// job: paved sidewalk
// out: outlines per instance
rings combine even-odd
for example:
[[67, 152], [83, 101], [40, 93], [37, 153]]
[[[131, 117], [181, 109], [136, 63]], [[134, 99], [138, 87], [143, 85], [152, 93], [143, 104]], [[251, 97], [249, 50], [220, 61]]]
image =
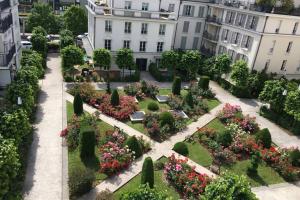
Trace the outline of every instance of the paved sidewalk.
[[35, 130], [33, 138], [33, 142], [30, 148], [30, 152], [29, 157], [24, 186], [24, 200], [58, 200], [63, 199], [62, 182], [62, 140], [59, 136], [59, 133], [62, 129], [63, 101], [62, 80], [60, 68], [61, 60], [58, 56], [58, 54], [49, 54], [47, 64], [48, 68], [46, 74], [45, 79], [42, 81], [38, 107], [36, 115]]

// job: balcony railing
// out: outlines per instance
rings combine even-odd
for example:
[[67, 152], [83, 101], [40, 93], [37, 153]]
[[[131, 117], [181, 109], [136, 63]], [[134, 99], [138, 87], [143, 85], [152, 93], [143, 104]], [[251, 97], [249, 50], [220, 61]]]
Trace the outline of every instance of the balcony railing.
[[215, 23], [219, 25], [223, 24], [222, 23], [222, 19], [218, 18], [215, 16], [207, 16], [206, 20], [208, 21], [206, 22], [210, 22]]
[[0, 66], [2, 66], [6, 67], [11, 61], [15, 54], [16, 50], [15, 45], [13, 45], [8, 52], [0, 53]]
[[203, 53], [205, 55], [210, 56], [214, 56], [216, 52], [217, 51], [204, 47], [206, 46], [201, 46], [200, 50], [202, 54]]
[[1, 1], [0, 4], [0, 9], [1, 11], [6, 9], [10, 7], [10, 0], [3, 0], [5, 1]]
[[5, 32], [9, 29], [13, 22], [12, 15], [13, 14], [9, 14], [9, 15], [2, 19], [0, 17], [0, 33], [4, 33]]
[[203, 32], [203, 37], [209, 40], [217, 42], [219, 39], [219, 35], [217, 34], [211, 34], [206, 31]]

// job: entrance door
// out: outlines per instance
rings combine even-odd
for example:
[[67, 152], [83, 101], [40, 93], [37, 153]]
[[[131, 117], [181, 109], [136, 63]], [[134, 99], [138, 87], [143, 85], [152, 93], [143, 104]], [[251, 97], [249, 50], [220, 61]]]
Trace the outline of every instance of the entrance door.
[[147, 59], [143, 58], [137, 58], [136, 61], [137, 69], [141, 71], [146, 71], [147, 67]]

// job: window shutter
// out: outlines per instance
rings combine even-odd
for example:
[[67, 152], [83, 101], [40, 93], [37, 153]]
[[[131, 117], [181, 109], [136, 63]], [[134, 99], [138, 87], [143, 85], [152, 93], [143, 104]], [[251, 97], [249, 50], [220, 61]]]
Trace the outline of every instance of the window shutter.
[[183, 16], [186, 16], [187, 9], [187, 5], [184, 5], [183, 10]]
[[195, 6], [191, 6], [191, 15], [189, 16], [194, 16], [194, 14]]

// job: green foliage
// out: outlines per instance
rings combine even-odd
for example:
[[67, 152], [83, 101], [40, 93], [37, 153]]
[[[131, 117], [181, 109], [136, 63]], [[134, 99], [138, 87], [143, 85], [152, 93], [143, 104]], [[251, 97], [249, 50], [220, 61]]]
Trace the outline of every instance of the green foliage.
[[75, 64], [76, 65], [80, 65], [84, 63], [83, 57], [85, 56], [80, 48], [73, 45], [71, 45], [66, 47], [61, 51], [62, 61], [62, 66], [64, 70], [68, 70], [73, 68]]
[[170, 112], [164, 111], [166, 112], [162, 112], [159, 117], [160, 123], [160, 127], [162, 127], [166, 125], [169, 125], [170, 128], [173, 128], [174, 126], [175, 120], [173, 116]]
[[283, 109], [285, 100], [285, 96], [283, 94], [282, 96], [284, 89], [285, 91], [286, 82], [282, 80], [271, 80], [265, 82], [265, 85], [262, 91], [259, 96], [259, 99], [268, 103], [270, 103], [271, 109], [279, 113], [281, 113]]
[[66, 28], [70, 30], [73, 34], [74, 35], [78, 35], [86, 32], [87, 30], [87, 25], [88, 21], [86, 12], [85, 11], [82, 7], [78, 6], [72, 5], [65, 11], [63, 16]]
[[134, 153], [134, 154], [136, 158], [140, 157], [142, 154], [142, 150], [141, 146], [139, 142], [135, 136], [132, 136], [128, 138], [126, 142], [126, 144], [131, 151], [136, 153]]
[[167, 198], [168, 197], [164, 194], [155, 189], [156, 188], [151, 189], [149, 186], [145, 185], [141, 185], [139, 188], [134, 191], [131, 191], [127, 193], [122, 194], [120, 200], [135, 200], [133, 199], [139, 200], [143, 200], [141, 199], [148, 200], [166, 200]]
[[58, 17], [54, 15], [52, 7], [47, 4], [41, 3], [35, 3], [33, 6], [33, 7], [27, 21], [27, 26], [30, 31], [32, 31], [34, 27], [38, 27], [39, 26], [43, 27], [46, 31], [47, 32], [53, 34], [58, 33], [61, 26], [59, 17]]
[[41, 78], [44, 76], [43, 59], [43, 58], [40, 54], [35, 51], [31, 50], [22, 50], [21, 65], [23, 67], [33, 67], [37, 69], [38, 71], [38, 77]]
[[74, 45], [74, 41], [72, 32], [70, 30], [66, 29], [65, 29], [61, 31], [60, 32], [60, 49], [62, 49], [68, 46], [73, 45]]
[[295, 166], [299, 167], [300, 165], [300, 153], [299, 149], [294, 149], [290, 154], [289, 156], [291, 161], [292, 165]]
[[79, 116], [83, 114], [83, 102], [81, 97], [79, 93], [77, 93], [74, 98], [73, 102], [73, 106], [74, 112], [77, 116]]
[[261, 156], [259, 152], [255, 152], [257, 153], [253, 153], [253, 155], [251, 155], [251, 164], [248, 168], [247, 171], [248, 174], [249, 172], [249, 175], [257, 174], [257, 172], [258, 166], [261, 161]]
[[174, 145], [173, 149], [174, 151], [184, 156], [188, 156], [189, 154], [188, 145], [187, 147], [186, 143], [182, 142], [178, 142]]
[[217, 138], [217, 142], [221, 144], [222, 146], [226, 147], [230, 146], [231, 142], [232, 144], [233, 139], [230, 131], [226, 130], [224, 131], [223, 131], [219, 133], [218, 132]]
[[288, 92], [288, 94], [285, 102], [284, 109], [288, 114], [294, 117], [294, 119], [300, 121], [300, 90], [295, 90], [297, 91], [292, 91]]
[[44, 58], [46, 57], [47, 49], [47, 40], [46, 36], [45, 36], [37, 31], [37, 34], [32, 34], [31, 41], [32, 45], [32, 49], [42, 55], [43, 59]]
[[80, 84], [76, 84], [71, 87], [68, 91], [71, 95], [75, 96], [76, 94], [80, 94], [81, 97], [84, 102], [89, 102], [91, 99], [96, 97], [97, 95], [97, 91], [96, 91], [94, 86], [90, 83], [84, 83]]
[[210, 89], [209, 88], [209, 82], [210, 78], [207, 76], [201, 76], [199, 81], [198, 84], [199, 88], [203, 89], [204, 90]]
[[39, 26], [35, 27], [34, 26], [32, 33], [32, 34], [37, 35], [41, 35], [45, 37], [47, 36], [47, 32], [46, 31], [43, 27]]
[[188, 75], [191, 79], [195, 78], [198, 70], [200, 66], [201, 60], [201, 56], [199, 51], [197, 50], [187, 50], [182, 56], [181, 63], [183, 67], [187, 70], [188, 74]]
[[175, 95], [180, 95], [181, 87], [181, 78], [179, 77], [175, 77], [175, 78], [172, 85], [172, 93]]
[[17, 175], [20, 167], [19, 156], [17, 152], [17, 149], [14, 143], [14, 140], [8, 139], [4, 139], [0, 134], [0, 156], [1, 160], [0, 165], [0, 178], [1, 182], [0, 187], [0, 199], [4, 199], [5, 195], [9, 192], [10, 188], [13, 184], [13, 182]]
[[95, 147], [96, 143], [95, 132], [92, 130], [83, 130], [80, 132], [79, 141], [79, 146], [80, 156], [83, 160], [86, 158], [95, 156]]
[[1, 113], [0, 118], [0, 135], [4, 137], [6, 139], [12, 139], [16, 142], [17, 146], [21, 143], [25, 136], [29, 135], [32, 129], [29, 120], [25, 111], [21, 109], [17, 109], [10, 112], [5, 112]]
[[272, 143], [272, 140], [271, 135], [268, 129], [266, 128], [265, 128], [261, 130], [256, 133], [256, 140], [262, 144], [265, 148], [270, 148]]
[[193, 97], [192, 93], [190, 90], [187, 95], [185, 97], [185, 103], [192, 108], [193, 108], [195, 103]]
[[93, 59], [95, 63], [95, 65], [100, 66], [98, 67], [103, 68], [107, 70], [110, 69], [111, 65], [111, 55], [109, 50], [102, 48], [98, 48], [100, 49], [95, 49], [93, 53]]
[[144, 159], [141, 175], [141, 184], [148, 184], [149, 187], [152, 188], [154, 187], [154, 173], [153, 162], [151, 157], [148, 157]]
[[159, 110], [159, 105], [155, 102], [150, 102], [147, 107], [149, 109], [147, 110], [155, 111]]
[[111, 105], [114, 106], [118, 106], [119, 105], [119, 101], [120, 101], [118, 92], [115, 88], [115, 90], [113, 90], [113, 92], [111, 96]]
[[69, 178], [68, 182], [69, 188], [70, 199], [76, 199], [82, 195], [86, 193], [92, 189], [93, 181], [94, 183], [95, 177], [94, 172], [90, 169], [83, 167], [84, 166], [74, 165], [76, 166], [72, 167], [69, 173]]
[[288, 13], [294, 9], [294, 0], [281, 0], [282, 5], [280, 6], [282, 6], [282, 10]]
[[246, 61], [241, 60], [239, 60], [235, 62], [232, 67], [231, 78], [234, 82], [235, 80], [236, 85], [241, 86], [246, 86], [248, 82], [249, 72]]
[[223, 74], [229, 73], [230, 71], [230, 65], [231, 61], [230, 57], [226, 54], [223, 54], [216, 56], [214, 61], [213, 70], [214, 74], [218, 75], [219, 77]]
[[212, 56], [213, 57], [206, 58], [203, 62], [202, 67], [200, 69], [201, 74], [210, 76], [211, 77], [215, 76], [216, 72], [215, 73], [215, 68], [211, 66], [215, 66], [215, 63], [216, 57]]
[[175, 71], [179, 64], [180, 60], [179, 54], [175, 51], [173, 50], [169, 50], [171, 51], [165, 51], [162, 53], [161, 62], [161, 64], [160, 62], [162, 68], [166, 68], [171, 72], [175, 72]]
[[255, 194], [251, 192], [251, 187], [245, 176], [242, 176], [227, 172], [226, 172], [220, 176], [212, 181], [205, 189], [205, 191], [202, 197], [205, 200], [210, 200], [217, 199], [221, 200], [225, 199], [232, 200], [257, 200]]
[[259, 94], [263, 89], [265, 82], [266, 81], [272, 78], [272, 77], [265, 73], [265, 71], [261, 71], [263, 72], [253, 72], [249, 75], [247, 89], [253, 98], [258, 98]]
[[122, 48], [117, 51], [116, 62], [119, 68], [123, 70], [123, 78], [124, 76], [124, 69], [133, 69], [135, 64], [134, 62], [133, 51], [130, 49], [126, 48]]

